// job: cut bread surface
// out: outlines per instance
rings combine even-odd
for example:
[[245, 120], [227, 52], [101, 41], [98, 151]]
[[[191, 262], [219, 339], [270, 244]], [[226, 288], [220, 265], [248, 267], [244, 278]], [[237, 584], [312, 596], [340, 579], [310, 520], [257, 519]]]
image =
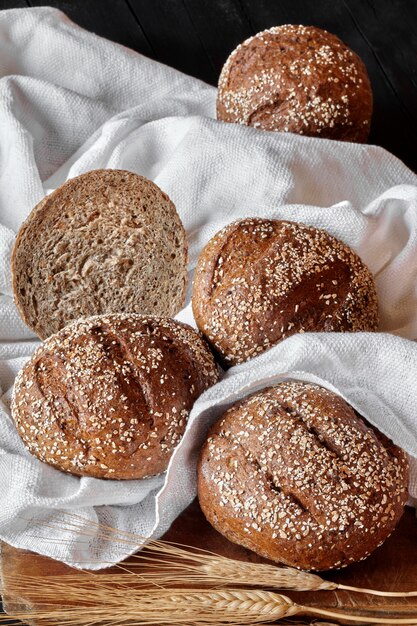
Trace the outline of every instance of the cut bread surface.
[[187, 244], [184, 228], [172, 202], [152, 181], [131, 172], [119, 170], [95, 170], [68, 181], [44, 199], [34, 208], [18, 234], [12, 256], [13, 290], [16, 304], [25, 322], [43, 339], [58, 331], [72, 320], [91, 315], [116, 312], [129, 312], [172, 317], [184, 306], [187, 277]]

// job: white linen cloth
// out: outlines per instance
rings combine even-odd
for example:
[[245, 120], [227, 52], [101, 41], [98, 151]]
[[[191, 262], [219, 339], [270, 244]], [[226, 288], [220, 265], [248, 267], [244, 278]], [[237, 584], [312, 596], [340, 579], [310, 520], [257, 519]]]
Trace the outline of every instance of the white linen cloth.
[[[78, 28], [56, 9], [12, 9], [0, 13], [0, 380], [2, 392], [0, 412], [0, 538], [13, 545], [45, 554], [79, 567], [99, 568], [122, 559], [130, 552], [125, 544], [103, 542], [97, 537], [87, 539], [75, 530], [67, 529], [66, 511], [147, 537], [162, 534], [195, 496], [195, 457], [208, 426], [235, 398], [288, 377], [314, 381], [338, 392], [362, 414], [410, 454], [417, 458], [417, 345], [411, 340], [417, 339], [417, 177], [384, 149], [276, 133], [269, 133], [215, 121], [215, 88]], [[176, 451], [167, 474], [141, 481], [107, 481], [66, 475], [34, 459], [19, 440], [8, 410], [14, 376], [38, 343], [20, 319], [11, 298], [10, 255], [15, 233], [32, 208], [47, 192], [69, 178], [94, 168], [125, 168], [153, 179], [173, 200], [188, 232], [190, 251], [190, 278], [202, 245], [222, 226], [244, 215], [291, 219], [324, 228], [356, 249], [376, 277], [381, 313], [381, 334], [305, 334], [292, 337], [252, 361], [230, 369], [219, 384], [206, 392], [195, 404], [184, 439]], [[417, 498], [417, 465], [414, 461], [410, 482], [410, 494]], [[43, 520], [63, 526], [60, 531], [41, 525]], [[178, 316], [193, 323], [189, 307]]]

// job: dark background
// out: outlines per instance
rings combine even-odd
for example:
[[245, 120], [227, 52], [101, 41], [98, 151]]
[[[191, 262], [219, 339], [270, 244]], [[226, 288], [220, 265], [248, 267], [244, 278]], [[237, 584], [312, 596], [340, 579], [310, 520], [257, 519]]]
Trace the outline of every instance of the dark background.
[[[369, 71], [375, 99], [373, 123], [370, 142], [383, 146], [400, 158], [413, 170], [417, 172], [417, 0], [53, 0], [48, 4], [63, 10], [73, 20], [85, 28], [215, 85], [224, 61], [237, 44], [252, 34], [274, 25], [293, 23], [323, 27], [339, 36], [362, 57]], [[42, 0], [0, 0], [0, 9], [46, 5]]]

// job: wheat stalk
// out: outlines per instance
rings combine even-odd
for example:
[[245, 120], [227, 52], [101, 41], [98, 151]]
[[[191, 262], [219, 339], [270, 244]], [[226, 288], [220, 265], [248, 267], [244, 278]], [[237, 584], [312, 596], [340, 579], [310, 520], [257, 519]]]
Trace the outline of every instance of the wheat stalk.
[[[50, 593], [44, 598], [38, 589], [32, 591], [36, 598], [42, 597], [42, 605], [27, 612], [18, 612], [10, 617], [24, 621], [28, 619], [66, 626], [120, 625], [139, 626], [153, 625], [170, 626], [177, 624], [193, 626], [201, 626], [215, 624], [219, 626], [242, 626], [248, 624], [266, 624], [297, 615], [309, 615], [339, 619], [351, 622], [365, 622], [370, 624], [417, 625], [417, 617], [395, 619], [376, 616], [364, 616], [299, 605], [286, 596], [269, 591], [237, 589], [137, 589], [113, 588], [107, 584], [101, 589], [99, 585], [88, 588], [73, 585], [68, 587], [66, 582], [59, 579], [50, 581]], [[65, 598], [65, 609], [56, 604], [57, 598]], [[53, 596], [54, 602], [49, 600]]]
[[[332, 590], [337, 589], [337, 584], [323, 579], [316, 575], [289, 567], [282, 567], [236, 560], [199, 548], [157, 540], [147, 540], [136, 534], [118, 530], [106, 525], [95, 523], [73, 514], [68, 514], [68, 529], [77, 531], [80, 535], [104, 541], [126, 544], [130, 547], [144, 545], [144, 549], [131, 557], [133, 560], [118, 567], [126, 572], [136, 576], [135, 584], [141, 584], [141, 579], [144, 586], [151, 584], [180, 584], [228, 586], [232, 585], [289, 589], [301, 591]], [[62, 527], [42, 522], [42, 525], [62, 531]], [[122, 584], [128, 581], [119, 574], [118, 583]], [[116, 576], [112, 571], [111, 576], [112, 583], [116, 581]], [[140, 574], [136, 571], [140, 567]]]
[[[218, 587], [238, 586], [296, 590], [302, 591], [341, 590], [384, 597], [417, 597], [417, 591], [403, 592], [391, 592], [351, 586], [324, 580], [320, 576], [293, 568], [240, 561], [219, 555], [204, 549], [157, 540], [148, 540], [134, 533], [118, 530], [110, 526], [93, 522], [75, 514], [65, 514], [66, 525], [69, 530], [76, 530], [80, 535], [105, 541], [121, 543], [132, 547], [145, 546], [144, 550], [132, 556], [132, 561], [119, 567], [129, 574], [135, 574], [135, 584], [144, 586], [155, 585], [165, 586], [180, 583], [184, 585], [214, 585]], [[42, 525], [62, 531], [63, 527], [42, 521]], [[119, 578], [118, 583], [123, 584], [128, 582]], [[140, 569], [140, 573], [136, 573], [136, 566]], [[115, 583], [115, 576], [112, 572], [112, 579]]]

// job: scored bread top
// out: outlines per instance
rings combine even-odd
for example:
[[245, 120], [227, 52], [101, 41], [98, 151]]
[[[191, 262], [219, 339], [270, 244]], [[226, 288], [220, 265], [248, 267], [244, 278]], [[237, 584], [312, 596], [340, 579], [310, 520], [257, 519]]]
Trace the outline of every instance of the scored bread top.
[[270, 28], [246, 40], [233, 51], [225, 63], [220, 76], [217, 103], [217, 117], [224, 121], [244, 124], [267, 130], [276, 130], [340, 140], [365, 142], [369, 134], [373, 103], [372, 91], [366, 68], [361, 59], [336, 36], [317, 27], [290, 24]]
[[12, 415], [21, 438], [31, 453], [41, 460], [62, 470], [80, 475], [120, 479], [141, 478], [164, 471], [174, 448], [184, 432], [191, 407], [198, 396], [218, 379], [218, 370], [207, 344], [193, 328], [174, 320], [130, 314], [114, 314], [77, 320], [46, 340], [37, 350], [17, 376], [13, 392]]
[[15, 302], [25, 322], [43, 339], [56, 332], [69, 322], [80, 317], [113, 312], [133, 312], [152, 315], [174, 316], [184, 306], [187, 277], [187, 244], [184, 228], [172, 202], [152, 181], [131, 172], [120, 170], [94, 170], [66, 182], [35, 207], [19, 231], [12, 255], [13, 288]]
[[296, 332], [319, 331], [375, 331], [378, 327], [378, 308], [375, 284], [371, 272], [352, 249], [323, 230], [293, 222], [255, 218], [248, 218], [230, 224], [217, 233], [206, 246], [200, 256], [194, 278], [192, 304], [197, 325], [227, 365], [239, 363], [249, 359]]
[[391, 534], [402, 513], [407, 500], [408, 464], [405, 453], [383, 435], [367, 425], [341, 397], [316, 385], [295, 381], [289, 381], [256, 393], [231, 407], [212, 428], [200, 456], [198, 475], [198, 488], [200, 504], [208, 520], [226, 537], [270, 559], [305, 569], [323, 570], [343, 566], [366, 557]]

